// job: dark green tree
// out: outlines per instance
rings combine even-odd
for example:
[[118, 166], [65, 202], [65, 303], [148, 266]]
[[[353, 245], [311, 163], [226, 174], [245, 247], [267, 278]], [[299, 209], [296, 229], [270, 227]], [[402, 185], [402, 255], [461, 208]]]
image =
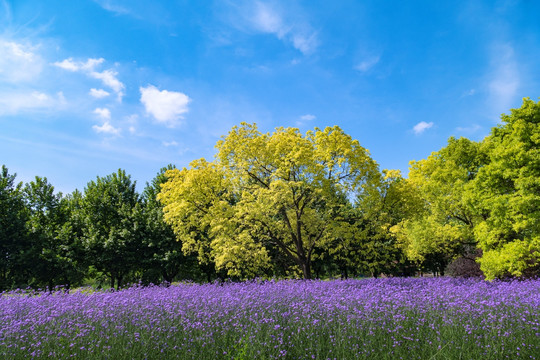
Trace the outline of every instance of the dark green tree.
[[0, 290], [8, 289], [18, 287], [22, 287], [28, 284], [30, 280], [31, 263], [27, 261], [31, 249], [29, 239], [26, 233], [26, 227], [27, 215], [23, 195], [23, 184], [15, 182], [16, 174], [9, 174], [7, 167], [2, 165], [0, 176]]
[[60, 203], [63, 220], [58, 234], [58, 238], [61, 248], [61, 253], [63, 260], [62, 277], [60, 283], [69, 287], [81, 284], [88, 270], [89, 259], [83, 246], [84, 230], [83, 196], [80, 191], [76, 190], [72, 193], [62, 198]]
[[44, 178], [36, 176], [35, 179], [27, 184], [24, 189], [24, 196], [29, 216], [27, 224], [27, 230], [32, 246], [32, 250], [30, 255], [32, 260], [32, 271], [35, 283], [32, 285], [43, 286], [47, 286], [51, 292], [54, 285], [59, 284], [63, 266], [62, 262], [66, 260], [61, 253], [63, 250], [58, 237], [62, 224], [65, 220], [62, 212], [61, 203], [62, 194], [54, 194], [54, 187]]
[[136, 191], [136, 182], [120, 168], [117, 172], [104, 177], [99, 177], [94, 181], [90, 181], [85, 189], [82, 210], [84, 218], [84, 231], [83, 243], [88, 255], [96, 269], [106, 274], [110, 279], [111, 287], [121, 287], [124, 281], [129, 274], [141, 268], [141, 262], [144, 258], [144, 241], [143, 241], [145, 221], [140, 201], [139, 195]]
[[406, 259], [402, 250], [399, 246], [396, 235], [390, 230], [404, 219], [419, 211], [420, 201], [410, 184], [395, 170], [385, 170], [365, 185], [357, 193], [354, 204], [345, 205], [346, 198], [342, 201], [347, 211], [340, 211], [344, 216], [344, 221], [334, 233], [341, 235], [336, 237], [329, 251], [340, 271], [341, 277], [345, 278], [351, 274], [368, 274], [377, 278], [380, 274], [393, 275], [407, 275], [415, 269]]
[[76, 192], [68, 197], [63, 197], [61, 193], [55, 193], [54, 188], [46, 178], [36, 176], [34, 180], [27, 184], [24, 189], [24, 196], [28, 213], [27, 229], [30, 240], [32, 250], [29, 255], [32, 263], [33, 286], [47, 286], [50, 292], [55, 285], [63, 285], [69, 287], [80, 284], [83, 278], [84, 272], [82, 265], [81, 226], [78, 226], [78, 231], [73, 231], [74, 227], [72, 219], [74, 206], [80, 202], [80, 193]]

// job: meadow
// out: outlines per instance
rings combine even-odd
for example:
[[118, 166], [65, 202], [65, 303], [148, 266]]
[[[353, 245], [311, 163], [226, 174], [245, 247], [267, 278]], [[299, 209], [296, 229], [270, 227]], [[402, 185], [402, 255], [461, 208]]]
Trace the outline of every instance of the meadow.
[[433, 359], [540, 359], [540, 280], [486, 282], [474, 279], [436, 278], [387, 278], [337, 281], [255, 281], [239, 283], [185, 284], [145, 287], [136, 286], [119, 291], [97, 291], [82, 289], [73, 292], [35, 293], [20, 291], [5, 292], [0, 297], [0, 358], [151, 359]]

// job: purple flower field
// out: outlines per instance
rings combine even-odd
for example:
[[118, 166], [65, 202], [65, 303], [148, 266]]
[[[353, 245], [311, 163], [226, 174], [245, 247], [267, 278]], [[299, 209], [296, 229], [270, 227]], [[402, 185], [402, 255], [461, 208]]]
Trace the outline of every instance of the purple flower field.
[[389, 278], [339, 281], [272, 281], [199, 285], [184, 284], [167, 287], [135, 287], [115, 292], [96, 292], [85, 289], [72, 293], [42, 293], [30, 295], [21, 291], [7, 292], [0, 297], [0, 358], [46, 358], [139, 359], [176, 358], [181, 359], [501, 359], [540, 359], [540, 280], [501, 282], [444, 278]]

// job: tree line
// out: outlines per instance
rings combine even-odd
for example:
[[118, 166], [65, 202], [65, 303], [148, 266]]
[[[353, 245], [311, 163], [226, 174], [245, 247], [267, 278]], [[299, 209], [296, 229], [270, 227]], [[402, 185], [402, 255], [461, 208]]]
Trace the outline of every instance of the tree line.
[[425, 159], [411, 162], [407, 179], [395, 170], [381, 170], [366, 149], [337, 126], [301, 133], [297, 128], [277, 128], [273, 133], [261, 133], [255, 124], [244, 123], [235, 127], [217, 143], [215, 161], [194, 160], [188, 168], [178, 169], [171, 165], [161, 170], [141, 194], [136, 193], [135, 182], [122, 170], [89, 182], [83, 192], [76, 191], [66, 196], [56, 193], [46, 178], [37, 177], [28, 184], [17, 183], [4, 165], [0, 177], [0, 288], [76, 286], [89, 281], [107, 281], [112, 287], [135, 281], [158, 283], [184, 279], [209, 282], [216, 278], [293, 277], [406, 276], [423, 273], [484, 276], [488, 279], [511, 277], [537, 276], [540, 270], [540, 102], [524, 99], [522, 106], [502, 116], [502, 122], [482, 141], [451, 137], [446, 146]]
[[135, 181], [122, 170], [89, 182], [83, 192], [77, 190], [65, 196], [54, 191], [54, 187], [44, 178], [36, 176], [34, 180], [24, 185], [16, 182], [16, 176], [9, 174], [7, 167], [3, 166], [0, 176], [0, 289], [8, 289], [29, 287], [50, 289], [59, 285], [73, 287], [91, 281], [99, 285], [103, 283], [117, 288], [128, 282], [158, 283], [181, 278], [197, 280], [215, 277], [215, 271], [199, 267], [195, 257], [183, 254], [180, 245], [170, 227], [163, 222], [162, 207], [155, 197], [160, 189], [160, 184], [166, 180], [164, 176], [165, 168], [146, 186], [142, 194], [137, 194]]

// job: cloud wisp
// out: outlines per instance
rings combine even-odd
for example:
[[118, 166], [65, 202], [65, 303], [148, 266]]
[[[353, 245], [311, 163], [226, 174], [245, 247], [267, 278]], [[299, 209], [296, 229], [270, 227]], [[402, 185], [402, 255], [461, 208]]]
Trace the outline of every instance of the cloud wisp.
[[423, 133], [428, 129], [433, 127], [434, 123], [433, 122], [429, 122], [421, 121], [413, 127], [413, 132], [417, 135], [419, 135]]
[[127, 8], [115, 3], [110, 0], [94, 0], [94, 2], [95, 2], [104, 9], [119, 15], [132, 15], [131, 11]]
[[109, 109], [105, 108], [96, 108], [94, 111], [94, 113], [100, 117], [102, 119], [106, 120], [110, 120], [111, 118], [111, 114]]
[[92, 126], [93, 130], [98, 133], [115, 136], [120, 134], [121, 130], [112, 126], [110, 122], [111, 118], [111, 111], [107, 108], [97, 108], [92, 112], [95, 114], [102, 120], [103, 120], [103, 124], [100, 126], [96, 125]]
[[306, 125], [306, 123], [310, 122], [316, 119], [316, 116], [308, 113], [308, 114], [301, 115], [299, 118], [295, 123], [297, 127], [302, 127]]
[[235, 9], [234, 14], [229, 21], [232, 26], [247, 33], [261, 33], [273, 35], [282, 41], [293, 46], [296, 49], [305, 55], [313, 54], [319, 45], [317, 33], [303, 17], [299, 8], [294, 11], [286, 11], [273, 2], [253, 1], [245, 1]]
[[[104, 70], [100, 72], [95, 69], [106, 61], [102, 58], [96, 59], [90, 58], [85, 62], [74, 61], [73, 58], [67, 58], [60, 62], [54, 62], [53, 65], [65, 70], [73, 72], [81, 72], [90, 77], [101, 81], [103, 85], [111, 89], [116, 93], [118, 101], [121, 102], [122, 98], [124, 95], [125, 86], [118, 78], [118, 72], [112, 69]], [[91, 89], [91, 96], [99, 97], [95, 95], [103, 95], [104, 93], [97, 90], [93, 93]]]
[[163, 146], [168, 147], [176, 147], [180, 145], [175, 141], [173, 141], [167, 142], [167, 141], [163, 141], [162, 144]]
[[150, 115], [159, 123], [171, 128], [180, 125], [182, 120], [184, 119], [183, 115], [189, 111], [188, 105], [191, 100], [186, 94], [180, 92], [164, 90], [160, 90], [151, 84], [146, 87], [140, 87], [141, 96], [140, 101], [144, 105], [146, 112]]
[[497, 111], [497, 115], [512, 107], [512, 105], [516, 99], [521, 82], [518, 63], [516, 59], [513, 47], [509, 44], [497, 44], [492, 51], [492, 70], [490, 74], [487, 87], [489, 92], [490, 102]]
[[92, 128], [98, 133], [106, 134], [115, 136], [120, 134], [120, 129], [112, 126], [109, 121], [105, 121], [101, 126], [95, 125]]
[[0, 39], [0, 81], [15, 84], [33, 82], [42, 73], [44, 62], [40, 55], [35, 52], [35, 48], [32, 46], [13, 41], [8, 41]]
[[456, 131], [462, 133], [469, 135], [473, 134], [477, 132], [482, 128], [480, 125], [476, 124], [472, 124], [471, 126], [463, 127], [456, 127]]
[[355, 66], [354, 69], [359, 71], [363, 73], [367, 72], [375, 66], [380, 60], [380, 56], [373, 56], [368, 58], [367, 58], [362, 61]]
[[90, 95], [95, 98], [99, 99], [107, 97], [111, 94], [110, 93], [102, 89], [99, 89], [91, 88], [89, 92]]
[[32, 90], [24, 90], [22, 91], [5, 91], [0, 91], [0, 115], [15, 115], [24, 112], [38, 113], [43, 111], [48, 112], [60, 109], [65, 104], [65, 100], [62, 91], [52, 95], [44, 92]]
[[310, 114], [306, 114], [301, 116], [300, 115], [300, 119], [304, 121], [311, 121], [317, 118], [315, 117], [317, 116]]

